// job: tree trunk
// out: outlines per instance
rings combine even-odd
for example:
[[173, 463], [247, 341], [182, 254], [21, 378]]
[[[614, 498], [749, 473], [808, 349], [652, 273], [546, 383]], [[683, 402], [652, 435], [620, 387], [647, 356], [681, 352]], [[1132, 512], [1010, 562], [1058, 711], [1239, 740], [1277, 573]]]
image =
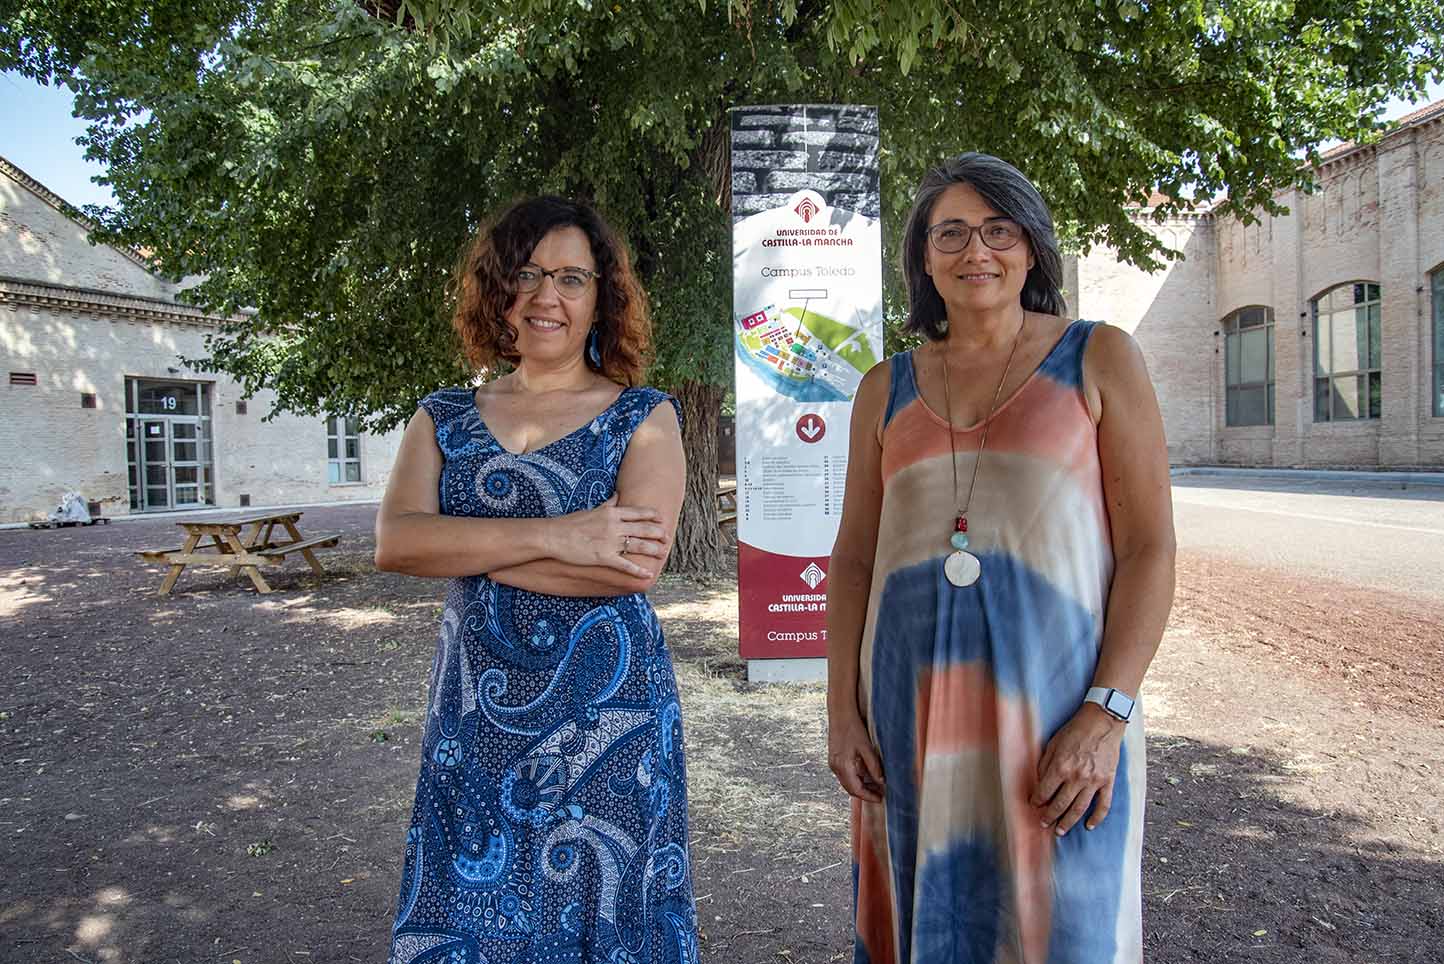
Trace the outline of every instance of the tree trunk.
[[725, 388], [688, 380], [675, 391], [684, 412], [683, 443], [687, 462], [686, 495], [666, 571], [691, 575], [714, 575], [725, 571], [729, 561], [718, 522], [716, 493], [718, 480], [717, 462], [718, 421]]

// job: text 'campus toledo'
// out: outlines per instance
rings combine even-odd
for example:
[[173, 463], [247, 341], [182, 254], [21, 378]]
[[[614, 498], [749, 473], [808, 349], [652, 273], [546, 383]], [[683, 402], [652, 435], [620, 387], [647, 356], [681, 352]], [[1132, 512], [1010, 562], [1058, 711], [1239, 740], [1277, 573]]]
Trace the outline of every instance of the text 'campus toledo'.
[[764, 266], [760, 272], [762, 277], [776, 278], [849, 277], [856, 276], [857, 272], [855, 268], [818, 265], [816, 266], [788, 267], [780, 267]]

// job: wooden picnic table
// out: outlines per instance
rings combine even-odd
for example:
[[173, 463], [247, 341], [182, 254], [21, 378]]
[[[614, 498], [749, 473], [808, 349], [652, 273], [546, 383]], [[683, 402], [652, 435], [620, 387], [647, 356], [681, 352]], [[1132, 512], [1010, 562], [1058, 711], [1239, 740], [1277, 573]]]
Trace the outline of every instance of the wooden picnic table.
[[[341, 534], [335, 533], [309, 538], [303, 538], [298, 526], [302, 512], [289, 511], [254, 515], [238, 519], [186, 521], [176, 523], [187, 533], [184, 545], [177, 548], [136, 551], [136, 556], [148, 562], [164, 562], [171, 565], [158, 592], [162, 595], [169, 594], [188, 564], [220, 564], [245, 572], [260, 593], [267, 594], [273, 591], [260, 572], [259, 566], [279, 565], [288, 555], [300, 553], [317, 575], [324, 575], [324, 570], [313, 550], [338, 545]], [[279, 541], [275, 535], [278, 527], [284, 530], [284, 538]]]
[[724, 526], [728, 524], [737, 524], [737, 500], [736, 481], [719, 481], [716, 495], [719, 526]]

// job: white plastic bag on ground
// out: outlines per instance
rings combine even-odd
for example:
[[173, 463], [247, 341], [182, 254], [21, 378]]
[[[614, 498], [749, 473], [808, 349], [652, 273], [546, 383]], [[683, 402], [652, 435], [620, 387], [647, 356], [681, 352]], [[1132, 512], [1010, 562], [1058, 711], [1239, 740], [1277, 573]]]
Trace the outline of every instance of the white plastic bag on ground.
[[75, 491], [65, 492], [57, 510], [49, 514], [49, 522], [68, 523], [90, 524], [92, 521], [87, 502], [81, 494]]

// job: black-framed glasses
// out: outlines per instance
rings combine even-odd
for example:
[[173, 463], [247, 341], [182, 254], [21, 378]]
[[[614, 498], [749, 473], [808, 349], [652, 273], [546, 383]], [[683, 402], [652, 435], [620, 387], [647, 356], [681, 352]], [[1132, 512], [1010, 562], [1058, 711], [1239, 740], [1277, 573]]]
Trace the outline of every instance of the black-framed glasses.
[[548, 270], [532, 264], [526, 264], [519, 269], [512, 278], [517, 293], [531, 293], [539, 288], [544, 278], [551, 277], [558, 293], [565, 298], [574, 299], [582, 297], [599, 273], [591, 270], [575, 266], [567, 266], [556, 269]]
[[1026, 234], [1021, 226], [1010, 218], [987, 219], [982, 225], [975, 227], [960, 219], [950, 219], [929, 227], [926, 232], [933, 247], [941, 253], [956, 253], [965, 249], [971, 241], [974, 231], [978, 233], [984, 245], [995, 251], [1004, 251], [1016, 246]]

